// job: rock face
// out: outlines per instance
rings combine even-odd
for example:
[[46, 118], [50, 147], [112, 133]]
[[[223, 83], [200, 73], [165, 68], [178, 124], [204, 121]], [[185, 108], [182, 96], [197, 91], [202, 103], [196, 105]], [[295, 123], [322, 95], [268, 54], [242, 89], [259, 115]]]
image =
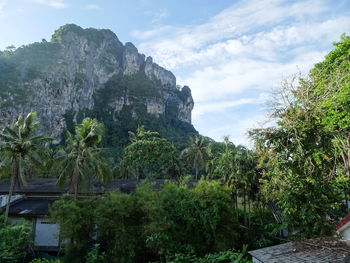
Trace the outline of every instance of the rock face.
[[152, 58], [139, 53], [136, 47], [131, 43], [122, 44], [114, 33], [108, 30], [83, 29], [75, 25], [66, 25], [55, 31], [50, 42], [44, 41], [19, 48], [17, 50], [0, 52], [0, 97], [0, 126], [14, 122], [18, 115], [34, 111], [38, 113], [43, 130], [59, 140], [69, 121], [74, 123], [78, 121], [79, 115], [87, 115], [87, 111], [97, 117], [102, 114], [110, 114], [114, 121], [118, 121], [122, 113], [127, 110], [134, 120], [147, 115], [157, 119], [170, 114], [178, 121], [191, 125], [191, 112], [194, 105], [189, 87], [180, 88], [176, 86], [176, 78], [171, 72], [154, 63]]

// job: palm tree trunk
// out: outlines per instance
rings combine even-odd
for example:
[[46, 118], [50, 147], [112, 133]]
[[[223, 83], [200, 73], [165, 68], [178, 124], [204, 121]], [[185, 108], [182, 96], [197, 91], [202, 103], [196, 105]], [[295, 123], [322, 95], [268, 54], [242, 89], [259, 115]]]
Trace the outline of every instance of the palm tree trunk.
[[8, 217], [10, 205], [12, 196], [14, 191], [15, 185], [15, 181], [17, 173], [16, 166], [16, 161], [13, 161], [12, 173], [10, 187], [8, 196], [7, 201], [5, 212], [4, 222], [6, 225], [8, 221]]
[[246, 192], [244, 188], [243, 193], [243, 197], [244, 213], [244, 225], [247, 226], [247, 217], [246, 202]]
[[74, 190], [74, 198], [77, 199], [78, 197], [78, 187], [79, 181], [78, 183], [79, 178], [79, 175], [75, 175]]

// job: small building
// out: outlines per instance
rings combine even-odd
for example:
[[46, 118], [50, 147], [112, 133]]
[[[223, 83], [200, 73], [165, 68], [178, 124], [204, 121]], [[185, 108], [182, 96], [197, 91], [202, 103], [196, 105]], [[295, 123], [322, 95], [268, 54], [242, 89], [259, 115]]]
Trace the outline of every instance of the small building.
[[344, 218], [337, 224], [336, 228], [337, 232], [345, 241], [349, 246], [350, 244], [350, 214]]
[[[23, 219], [31, 221], [33, 225], [34, 239], [33, 241], [35, 250], [40, 251], [58, 251], [62, 242], [59, 237], [59, 226], [56, 224], [48, 220], [49, 208], [56, 200], [60, 199], [63, 194], [67, 193], [67, 189], [60, 188], [56, 185], [57, 179], [37, 178], [28, 180], [28, 181], [26, 186], [21, 186], [16, 189], [16, 193], [11, 200], [9, 212], [9, 220], [13, 222]], [[125, 193], [131, 193], [135, 191], [137, 186], [142, 180], [126, 179], [114, 179], [104, 186], [97, 182], [91, 185], [90, 190], [79, 192], [79, 197], [83, 197], [103, 194], [107, 192], [118, 191]], [[0, 209], [4, 209], [7, 202], [10, 180], [7, 179], [0, 182]], [[154, 184], [155, 189], [159, 189], [163, 185], [166, 180], [160, 179], [150, 181]], [[193, 181], [190, 181], [188, 186], [192, 186], [197, 182]]]
[[291, 242], [255, 250], [248, 252], [252, 257], [254, 263], [300, 263], [304, 262], [317, 263], [350, 263], [350, 248], [345, 243], [333, 238], [320, 238], [306, 241]]

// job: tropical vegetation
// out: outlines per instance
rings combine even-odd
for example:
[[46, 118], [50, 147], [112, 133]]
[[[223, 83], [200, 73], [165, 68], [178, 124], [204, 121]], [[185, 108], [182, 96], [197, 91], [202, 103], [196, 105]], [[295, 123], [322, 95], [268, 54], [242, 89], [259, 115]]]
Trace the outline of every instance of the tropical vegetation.
[[[196, 134], [180, 147], [157, 132], [152, 131], [140, 125], [129, 130], [126, 146], [112, 158], [104, 147], [103, 138], [111, 126], [104, 127], [97, 119], [87, 118], [67, 132], [66, 140], [60, 144], [52, 144], [48, 136], [38, 134], [39, 126], [34, 112], [25, 117], [20, 116], [15, 124], [5, 127], [0, 134], [1, 177], [10, 177], [9, 197], [14, 194], [19, 184], [25, 184], [27, 177], [53, 177], [68, 193], [50, 207], [50, 219], [60, 225], [61, 237], [68, 241], [64, 247], [62, 262], [104, 262], [127, 263], [138, 262], [199, 263], [222, 262], [250, 262], [245, 251], [280, 243], [280, 230], [289, 230], [292, 239], [310, 238], [325, 235], [332, 235], [335, 231], [334, 223], [349, 212], [350, 168], [350, 59], [350, 37], [343, 35], [333, 50], [304, 77], [296, 77], [283, 84], [272, 106], [271, 117], [275, 124], [271, 127], [256, 129], [249, 132], [254, 144], [252, 149], [232, 143], [227, 136], [222, 143]], [[28, 262], [35, 256], [31, 252], [31, 231], [27, 224], [12, 225], [6, 222], [0, 225], [0, 262]], [[96, 196], [79, 196], [83, 191], [88, 192], [92, 183], [99, 181], [103, 184], [117, 178], [141, 180], [134, 193], [111, 192]], [[154, 185], [154, 179], [162, 179], [163, 186]], [[50, 262], [43, 259], [37, 258], [32, 262]], [[277, 224], [273, 216], [281, 218], [282, 223]], [[268, 208], [272, 205], [278, 209], [271, 212]], [[8, 204], [3, 218], [7, 218]]]

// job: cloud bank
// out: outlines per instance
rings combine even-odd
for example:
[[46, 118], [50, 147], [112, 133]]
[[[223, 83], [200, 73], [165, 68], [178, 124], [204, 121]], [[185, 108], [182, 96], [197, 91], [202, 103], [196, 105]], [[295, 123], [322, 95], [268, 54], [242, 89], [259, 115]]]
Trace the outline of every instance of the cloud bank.
[[69, 4], [68, 4], [62, 0], [32, 0], [36, 3], [50, 7], [58, 9], [61, 9], [69, 7]]
[[258, 123], [266, 120], [266, 103], [271, 97], [272, 90], [280, 86], [282, 80], [295, 73], [306, 74], [315, 63], [321, 61], [325, 55], [332, 47], [332, 42], [337, 41], [342, 33], [350, 32], [350, 15], [344, 6], [349, 5], [349, 1], [336, 2], [329, 0], [309, 0], [301, 1], [267, 0], [263, 1], [257, 0], [242, 1], [230, 6], [202, 24], [177, 26], [171, 25], [165, 25], [145, 31], [134, 30], [130, 34], [141, 42], [139, 48], [141, 52], [153, 56], [156, 62], [173, 71], [178, 78], [178, 83], [191, 86], [195, 104], [193, 115], [193, 123], [200, 133], [219, 140], [225, 135], [230, 135], [232, 140], [236, 143], [249, 144], [246, 134], [247, 129], [256, 127]]

